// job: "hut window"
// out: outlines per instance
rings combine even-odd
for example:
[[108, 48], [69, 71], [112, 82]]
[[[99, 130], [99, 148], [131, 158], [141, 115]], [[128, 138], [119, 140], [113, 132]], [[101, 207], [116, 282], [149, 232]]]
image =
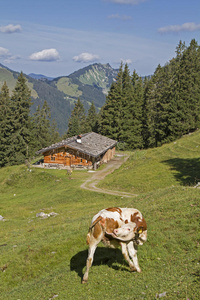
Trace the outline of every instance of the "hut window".
[[55, 157], [51, 155], [51, 161], [55, 161]]

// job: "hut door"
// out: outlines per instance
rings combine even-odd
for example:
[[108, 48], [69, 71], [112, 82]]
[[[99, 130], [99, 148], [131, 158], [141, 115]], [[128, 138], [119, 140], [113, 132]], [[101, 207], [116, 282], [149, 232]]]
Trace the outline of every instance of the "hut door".
[[65, 166], [71, 166], [71, 157], [67, 156], [65, 158]]

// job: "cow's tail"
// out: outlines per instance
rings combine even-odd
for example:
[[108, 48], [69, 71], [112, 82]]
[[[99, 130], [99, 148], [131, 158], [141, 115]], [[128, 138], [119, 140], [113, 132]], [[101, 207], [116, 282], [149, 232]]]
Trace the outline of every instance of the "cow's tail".
[[87, 245], [89, 245], [91, 237], [92, 231], [96, 224], [102, 220], [102, 218], [100, 215], [91, 225], [89, 228], [88, 235], [87, 233], [86, 241]]
[[90, 241], [90, 230], [87, 235], [86, 240], [87, 245], [89, 245]]

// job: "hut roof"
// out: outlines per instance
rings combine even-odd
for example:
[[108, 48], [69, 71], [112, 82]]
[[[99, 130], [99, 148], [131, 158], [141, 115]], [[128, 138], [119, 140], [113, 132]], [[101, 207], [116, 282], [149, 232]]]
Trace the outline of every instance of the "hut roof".
[[97, 157], [102, 154], [106, 152], [109, 149], [113, 147], [118, 143], [114, 140], [101, 135], [93, 132], [89, 132], [91, 133], [86, 133], [81, 135], [81, 143], [77, 141], [77, 136], [72, 137], [61, 141], [48, 147], [42, 149], [36, 152], [38, 154], [43, 154], [48, 151], [58, 149], [64, 147], [69, 147], [73, 149], [80, 151], [78, 152], [84, 153], [93, 157]]

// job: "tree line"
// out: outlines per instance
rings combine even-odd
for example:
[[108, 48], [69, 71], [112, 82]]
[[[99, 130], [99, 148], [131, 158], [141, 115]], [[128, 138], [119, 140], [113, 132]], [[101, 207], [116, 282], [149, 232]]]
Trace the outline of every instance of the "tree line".
[[[127, 63], [125, 66], [121, 63], [116, 80], [112, 83], [104, 105], [98, 112], [93, 102], [86, 114], [84, 106], [80, 99], [77, 100], [68, 122], [68, 129], [62, 138], [66, 138], [86, 132], [93, 131], [101, 134], [118, 141], [118, 147], [121, 149], [139, 149], [159, 146], [172, 141], [199, 128], [200, 122], [200, 48], [195, 40], [192, 40], [187, 48], [184, 42], [180, 41], [176, 49], [176, 56], [163, 66], [158, 65], [153, 75], [145, 78], [140, 77], [135, 70], [131, 76]], [[21, 72], [15, 88], [10, 98], [6, 82], [2, 87], [0, 95], [0, 120], [1, 124], [0, 135], [0, 141], [1, 145], [0, 154], [0, 167], [9, 164], [23, 163], [26, 158], [34, 154], [37, 150], [56, 142], [61, 138], [57, 131], [55, 121], [50, 125], [50, 111], [46, 101], [44, 103], [42, 107], [38, 106], [35, 114], [30, 117], [31, 94], [26, 84], [26, 80]]]
[[2, 85], [0, 96], [0, 167], [24, 163], [29, 158], [34, 156], [36, 151], [51, 144], [59, 139], [59, 135], [57, 131], [55, 121], [50, 125], [50, 110], [45, 100], [42, 107], [38, 106], [34, 115], [30, 116], [31, 98], [31, 93], [26, 83], [26, 79], [22, 72], [18, 77], [16, 84], [11, 96], [6, 82]]

